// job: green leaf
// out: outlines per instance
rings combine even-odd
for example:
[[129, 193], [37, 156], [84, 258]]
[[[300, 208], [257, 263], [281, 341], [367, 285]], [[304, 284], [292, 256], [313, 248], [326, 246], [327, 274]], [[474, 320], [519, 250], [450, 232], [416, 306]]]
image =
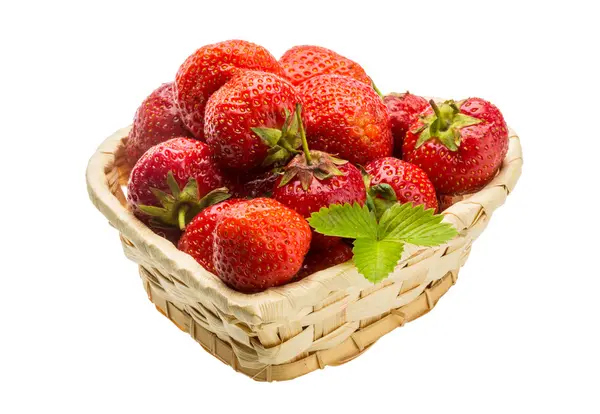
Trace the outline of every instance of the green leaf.
[[161, 217], [167, 214], [167, 210], [164, 208], [154, 206], [140, 205], [137, 207], [143, 212], [151, 216], [160, 217]]
[[206, 194], [203, 198], [196, 202], [197, 203], [192, 204], [187, 216], [190, 219], [185, 221], [189, 222], [199, 213], [206, 208], [210, 206], [221, 202], [230, 198], [231, 195], [226, 187], [222, 187], [213, 190]]
[[358, 270], [365, 278], [373, 283], [376, 283], [386, 278], [395, 268], [401, 258], [404, 247], [404, 242], [396, 240], [378, 240], [363, 238], [355, 240], [353, 251], [354, 256], [353, 259]]
[[367, 192], [365, 205], [367, 206], [370, 211], [375, 212], [376, 212], [376, 208], [373, 199], [369, 193]]
[[[331, 155], [329, 155], [329, 159], [331, 160], [334, 165], [338, 165], [339, 166], [344, 165], [348, 163], [348, 161]], [[361, 166], [360, 168], [362, 168]]]
[[457, 113], [454, 118], [452, 126], [455, 129], [460, 129], [465, 127], [474, 125], [482, 122], [482, 120], [480, 119], [469, 116], [462, 113]]
[[368, 191], [370, 187], [371, 178], [366, 170], [362, 165], [358, 164], [357, 166], [359, 169], [361, 173], [365, 187], [367, 190]]
[[383, 214], [392, 206], [397, 204], [397, 201], [382, 199], [384, 198], [377, 198], [377, 197], [372, 199], [373, 201], [373, 210], [375, 213], [377, 220], [380, 220]]
[[382, 240], [400, 240], [412, 244], [422, 246], [436, 246], [447, 242], [457, 235], [456, 229], [450, 223], [442, 223], [443, 215], [435, 215], [433, 209], [425, 210], [422, 205], [414, 207], [410, 204], [397, 204], [392, 206], [383, 213], [378, 226], [378, 237]]
[[435, 137], [445, 146], [451, 151], [454, 152], [458, 150], [460, 142], [460, 134], [457, 130], [453, 129], [449, 129], [442, 132], [438, 132]]
[[275, 146], [279, 141], [282, 135], [282, 131], [278, 129], [263, 127], [255, 127], [250, 129], [261, 138], [267, 146], [271, 147]]
[[180, 199], [183, 201], [197, 201], [199, 197], [197, 180], [192, 178], [188, 182], [184, 188], [180, 195]]
[[[457, 230], [449, 223], [442, 223], [443, 216], [434, 214], [434, 209], [425, 210], [422, 205], [414, 207], [411, 203], [407, 204], [401, 204], [395, 201], [381, 198], [374, 198], [368, 193], [366, 205], [361, 207], [358, 203], [341, 205], [333, 204], [312, 214], [308, 221], [316, 232], [329, 236], [335, 236], [347, 238], [354, 238], [354, 262], [359, 272], [372, 282], [376, 283], [387, 277], [395, 268], [402, 255], [405, 243], [423, 246], [434, 246], [442, 244], [457, 236]], [[385, 210], [377, 223], [376, 212]]]
[[180, 193], [180, 189], [179, 185], [176, 180], [172, 171], [170, 170], [167, 174], [167, 183], [173, 197], [176, 198], [178, 197]]
[[397, 195], [393, 188], [389, 184], [383, 183], [370, 187], [369, 192], [374, 196], [378, 196], [386, 200], [395, 201], [397, 200]]
[[335, 204], [328, 207], [321, 208], [318, 212], [313, 213], [308, 220], [310, 225], [319, 233], [330, 236], [336, 236], [346, 238], [364, 238], [377, 239], [377, 223], [374, 213], [370, 211], [367, 206], [360, 206], [357, 202], [352, 205], [347, 203], [343, 205]]
[[394, 237], [391, 233], [396, 229], [398, 229], [406, 222], [410, 220], [411, 215], [413, 215], [417, 212], [412, 208], [412, 203], [403, 204], [397, 203], [393, 207], [386, 210], [379, 221], [378, 228], [378, 235], [381, 240], [389, 236], [390, 238]]
[[294, 114], [289, 114], [289, 110], [288, 112], [286, 108], [286, 121], [289, 122], [288, 127], [286, 131], [287, 135], [291, 135], [295, 136], [299, 134], [299, 125], [297, 113], [297, 112], [302, 110], [297, 106], [294, 112]]
[[168, 208], [174, 204], [175, 202], [175, 198], [171, 195], [159, 189], [151, 187], [150, 190], [160, 203], [163, 207]]
[[425, 127], [420, 134], [415, 147], [418, 148], [420, 147], [426, 142], [432, 138], [431, 132], [431, 128], [429, 127]]
[[277, 145], [269, 149], [267, 156], [262, 163], [262, 166], [266, 167], [275, 164], [286, 161], [289, 156], [289, 151]]
[[284, 117], [284, 122], [281, 129], [281, 134], [282, 136], [287, 134], [288, 132], [289, 127], [290, 123], [290, 113], [288, 109], [286, 108], [284, 108], [285, 118]]
[[298, 171], [297, 169], [287, 169], [284, 173], [278, 187], [282, 187], [286, 185], [297, 175]]
[[382, 183], [384, 184], [378, 184], [368, 188], [367, 194], [368, 198], [371, 198], [371, 202], [368, 207], [374, 212], [378, 221], [382, 217], [383, 213], [389, 208], [397, 203], [397, 197], [395, 192], [392, 187], [388, 184]]
[[299, 170], [297, 174], [298, 177], [302, 187], [304, 191], [308, 191], [313, 179], [313, 176], [310, 171], [304, 170]]

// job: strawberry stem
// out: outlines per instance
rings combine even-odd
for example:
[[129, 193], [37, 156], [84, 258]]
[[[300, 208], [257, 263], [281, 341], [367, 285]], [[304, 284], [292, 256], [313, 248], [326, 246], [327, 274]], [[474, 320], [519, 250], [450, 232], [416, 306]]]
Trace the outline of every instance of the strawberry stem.
[[436, 116], [437, 120], [437, 131], [447, 131], [453, 123], [454, 117], [458, 112], [455, 106], [446, 102], [439, 107], [434, 100], [430, 100], [430, 104]]
[[305, 155], [306, 161], [308, 165], [311, 165], [312, 161], [309, 149], [305, 132], [303, 124], [301, 117], [301, 111], [302, 109], [300, 104], [296, 104], [296, 115], [302, 142], [303, 151]]
[[178, 213], [178, 223], [180, 230], [184, 230], [186, 226], [186, 216], [190, 208], [190, 206], [186, 204], [184, 204], [179, 208]]
[[442, 127], [442, 117], [441, 112], [439, 108], [433, 99], [429, 101], [429, 102], [431, 106], [432, 107], [437, 119], [437, 125], [439, 130], [443, 130]]
[[435, 138], [451, 151], [458, 151], [461, 141], [461, 135], [460, 130], [465, 127], [475, 125], [482, 122], [482, 120], [462, 113], [457, 105], [452, 99], [444, 102], [438, 106], [432, 99], [429, 102], [435, 114], [424, 118], [424, 127], [421, 131], [415, 147], [418, 148], [431, 139]]
[[372, 85], [372, 87], [377, 94], [383, 99], [384, 97], [383, 93], [379, 90], [373, 81], [371, 79]]

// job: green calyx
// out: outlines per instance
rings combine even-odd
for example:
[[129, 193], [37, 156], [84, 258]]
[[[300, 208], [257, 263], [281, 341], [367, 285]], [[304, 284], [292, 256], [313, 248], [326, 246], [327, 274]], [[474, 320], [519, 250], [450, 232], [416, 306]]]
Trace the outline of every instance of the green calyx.
[[457, 151], [461, 142], [461, 138], [460, 129], [483, 122], [481, 120], [461, 113], [459, 108], [455, 101], [451, 100], [446, 101], [438, 106], [433, 100], [428, 101], [434, 110], [434, 115], [427, 116], [423, 120], [425, 125], [421, 128], [419, 138], [416, 144], [416, 148], [418, 148], [430, 139], [436, 138], [451, 151]]
[[167, 182], [171, 195], [157, 188], [151, 188], [152, 192], [159, 202], [162, 207], [142, 205], [138, 206], [140, 210], [150, 216], [154, 225], [161, 227], [176, 227], [183, 231], [187, 224], [199, 213], [205, 208], [218, 203], [227, 199], [231, 196], [227, 188], [224, 187], [213, 190], [200, 199], [198, 191], [198, 185], [196, 179], [190, 179], [183, 189], [180, 188], [171, 170], [167, 175]]
[[291, 115], [287, 109], [285, 111], [286, 117], [283, 125], [281, 129], [262, 127], [255, 127], [250, 129], [269, 147], [267, 155], [261, 166], [279, 166], [284, 164], [294, 155], [301, 153], [298, 149], [302, 143], [300, 133], [303, 128], [300, 115], [299, 116], [300, 106], [298, 103], [294, 113]]
[[370, 187], [367, 193], [367, 199], [372, 201], [369, 206], [375, 214], [377, 219], [380, 219], [383, 214], [390, 208], [394, 205], [398, 203], [397, 197], [395, 192], [392, 187], [388, 184], [380, 184]]
[[371, 186], [371, 178], [365, 169], [361, 166], [359, 166], [365, 186], [367, 194], [366, 201], [366, 205], [370, 211], [374, 212], [377, 219], [381, 218], [384, 212], [394, 205], [398, 203], [397, 196], [393, 188], [388, 184], [379, 184]]
[[[317, 179], [321, 181], [332, 178], [330, 177], [345, 175], [339, 170], [338, 166], [346, 164], [347, 162], [323, 152], [314, 150], [308, 152], [306, 158], [306, 154], [298, 155], [285, 167], [283, 176], [280, 182], [279, 187], [285, 186], [293, 179], [297, 177], [306, 192], [309, 188], [313, 179]], [[310, 163], [306, 160], [310, 157]]]
[[283, 176], [278, 187], [283, 187], [296, 177], [298, 178], [302, 186], [303, 190], [307, 191], [312, 182], [313, 178], [320, 180], [326, 180], [335, 176], [340, 176], [344, 174], [336, 167], [346, 164], [347, 161], [337, 158], [329, 154], [319, 151], [310, 151], [301, 118], [301, 105], [297, 104], [295, 112], [296, 122], [298, 127], [303, 154], [295, 157], [284, 169]]

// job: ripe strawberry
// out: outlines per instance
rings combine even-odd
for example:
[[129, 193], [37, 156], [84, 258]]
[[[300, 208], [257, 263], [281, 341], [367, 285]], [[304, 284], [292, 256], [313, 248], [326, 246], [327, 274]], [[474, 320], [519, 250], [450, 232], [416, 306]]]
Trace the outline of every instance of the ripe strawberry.
[[287, 160], [297, 146], [297, 126], [290, 114], [301, 101], [301, 97], [289, 82], [271, 73], [252, 71], [246, 71], [236, 76], [210, 97], [206, 106], [204, 133], [207, 142], [221, 165], [227, 168], [246, 170]]
[[327, 250], [311, 250], [307, 255], [300, 271], [294, 280], [298, 280], [317, 272], [351, 260], [353, 256], [352, 248], [347, 244], [343, 242], [338, 242]]
[[148, 224], [152, 219], [168, 226], [178, 226], [182, 229], [202, 208], [222, 200], [226, 196], [220, 188], [230, 185], [228, 180], [213, 160], [211, 152], [205, 143], [189, 138], [174, 138], [151, 148], [140, 158], [131, 171], [128, 187], [128, 202], [136, 216]]
[[384, 97], [384, 102], [388, 109], [390, 116], [390, 122], [391, 130], [394, 140], [394, 155], [400, 159], [402, 155], [402, 147], [404, 139], [409, 128], [417, 119], [420, 113], [426, 109], [429, 105], [426, 99], [406, 92], [401, 94], [391, 94]]
[[250, 200], [243, 200], [226, 209], [217, 221], [214, 233], [213, 252], [213, 265], [217, 276], [228, 285], [241, 292], [255, 292], [283, 284], [291, 280], [301, 268], [304, 258], [308, 251], [311, 239], [311, 231], [309, 225], [302, 216], [273, 199], [263, 198], [257, 198]]
[[172, 138], [179, 137], [191, 137], [192, 135], [185, 127], [180, 117], [174, 102], [173, 89], [173, 83], [165, 83], [155, 90], [145, 99], [137, 110], [135, 115], [132, 129], [129, 135], [125, 149], [129, 165], [133, 166], [142, 155], [151, 147]]
[[176, 101], [184, 122], [188, 129], [199, 139], [203, 139], [204, 129], [204, 112], [206, 103], [210, 96], [241, 70], [249, 69], [282, 74], [281, 68], [275, 58], [264, 47], [242, 40], [231, 40], [205, 46], [199, 49], [186, 59], [177, 72], [175, 83], [175, 93]]
[[223, 213], [242, 200], [236, 199], [229, 199], [206, 208], [199, 213], [186, 227], [183, 235], [179, 240], [177, 248], [189, 254], [202, 266], [211, 273], [216, 273], [213, 263], [214, 230], [219, 220]]
[[363, 68], [357, 63], [331, 50], [317, 46], [303, 45], [305, 46], [296, 46], [286, 51], [279, 60], [281, 66], [285, 77], [294, 85], [298, 85], [312, 77], [325, 74], [334, 74], [348, 76], [369, 85], [373, 84], [371, 80], [367, 75]]
[[389, 128], [389, 117], [387, 109], [382, 100], [370, 86], [351, 78], [337, 75], [322, 75], [308, 79], [298, 87], [304, 101], [304, 118], [308, 142], [311, 148], [329, 153], [334, 154], [355, 164], [365, 164], [369, 161], [387, 156], [391, 156], [393, 143], [391, 132]]
[[463, 196], [456, 196], [440, 195], [438, 198], [439, 210], [440, 212], [445, 211], [445, 210], [463, 199]]
[[[366, 200], [366, 192], [361, 173], [355, 166], [345, 161], [338, 159], [320, 151], [310, 151], [306, 142], [306, 137], [300, 122], [300, 131], [304, 149], [304, 154], [297, 155], [284, 169], [284, 174], [277, 179], [273, 192], [273, 198], [307, 218], [313, 213], [332, 204], [357, 203], [363, 205]], [[329, 237], [316, 233], [313, 236], [312, 248], [325, 250], [338, 242], [339, 238]], [[298, 110], [296, 115], [300, 121], [300, 111]]]
[[492, 180], [500, 166], [508, 150], [508, 129], [501, 113], [494, 105], [480, 98], [470, 98], [461, 102], [447, 101], [438, 106], [435, 102], [430, 101], [432, 107], [423, 112], [423, 118], [414, 122], [406, 136], [403, 146], [404, 159], [417, 165], [427, 173], [439, 194], [450, 195], [458, 195], [475, 192], [483, 187]]
[[163, 238], [168, 240], [176, 246], [178, 243], [183, 233], [178, 227], [163, 226], [157, 222], [152, 222], [147, 224], [147, 225], [154, 233]]
[[438, 208], [438, 202], [434, 187], [427, 175], [422, 169], [412, 164], [393, 157], [388, 157], [372, 161], [364, 167], [369, 176], [372, 187], [375, 191], [374, 196], [378, 196], [379, 185], [385, 184], [389, 185], [394, 192], [393, 198], [402, 203], [412, 202], [414, 206], [423, 204], [425, 209], [433, 208], [436, 212]]

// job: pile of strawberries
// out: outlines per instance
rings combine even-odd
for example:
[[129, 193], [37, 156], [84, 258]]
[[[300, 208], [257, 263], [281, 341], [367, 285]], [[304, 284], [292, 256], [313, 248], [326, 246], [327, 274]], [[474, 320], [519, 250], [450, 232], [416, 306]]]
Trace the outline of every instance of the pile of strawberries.
[[180, 67], [173, 82], [161, 85], [138, 108], [125, 150], [132, 168], [127, 194], [130, 208], [151, 230], [170, 240], [231, 287], [242, 292], [256, 292], [297, 279], [353, 258], [351, 232], [319, 231], [310, 218], [317, 212], [328, 213], [332, 205], [356, 206], [358, 214], [368, 214], [367, 221], [392, 220], [390, 207], [410, 202], [433, 217], [441, 200], [478, 191], [495, 176], [508, 149], [508, 130], [502, 115], [493, 104], [478, 98], [438, 103], [407, 93], [382, 97], [360, 65], [330, 50], [315, 46], [294, 46], [277, 61], [265, 48], [246, 41], [235, 40], [204, 46], [191, 55]]

